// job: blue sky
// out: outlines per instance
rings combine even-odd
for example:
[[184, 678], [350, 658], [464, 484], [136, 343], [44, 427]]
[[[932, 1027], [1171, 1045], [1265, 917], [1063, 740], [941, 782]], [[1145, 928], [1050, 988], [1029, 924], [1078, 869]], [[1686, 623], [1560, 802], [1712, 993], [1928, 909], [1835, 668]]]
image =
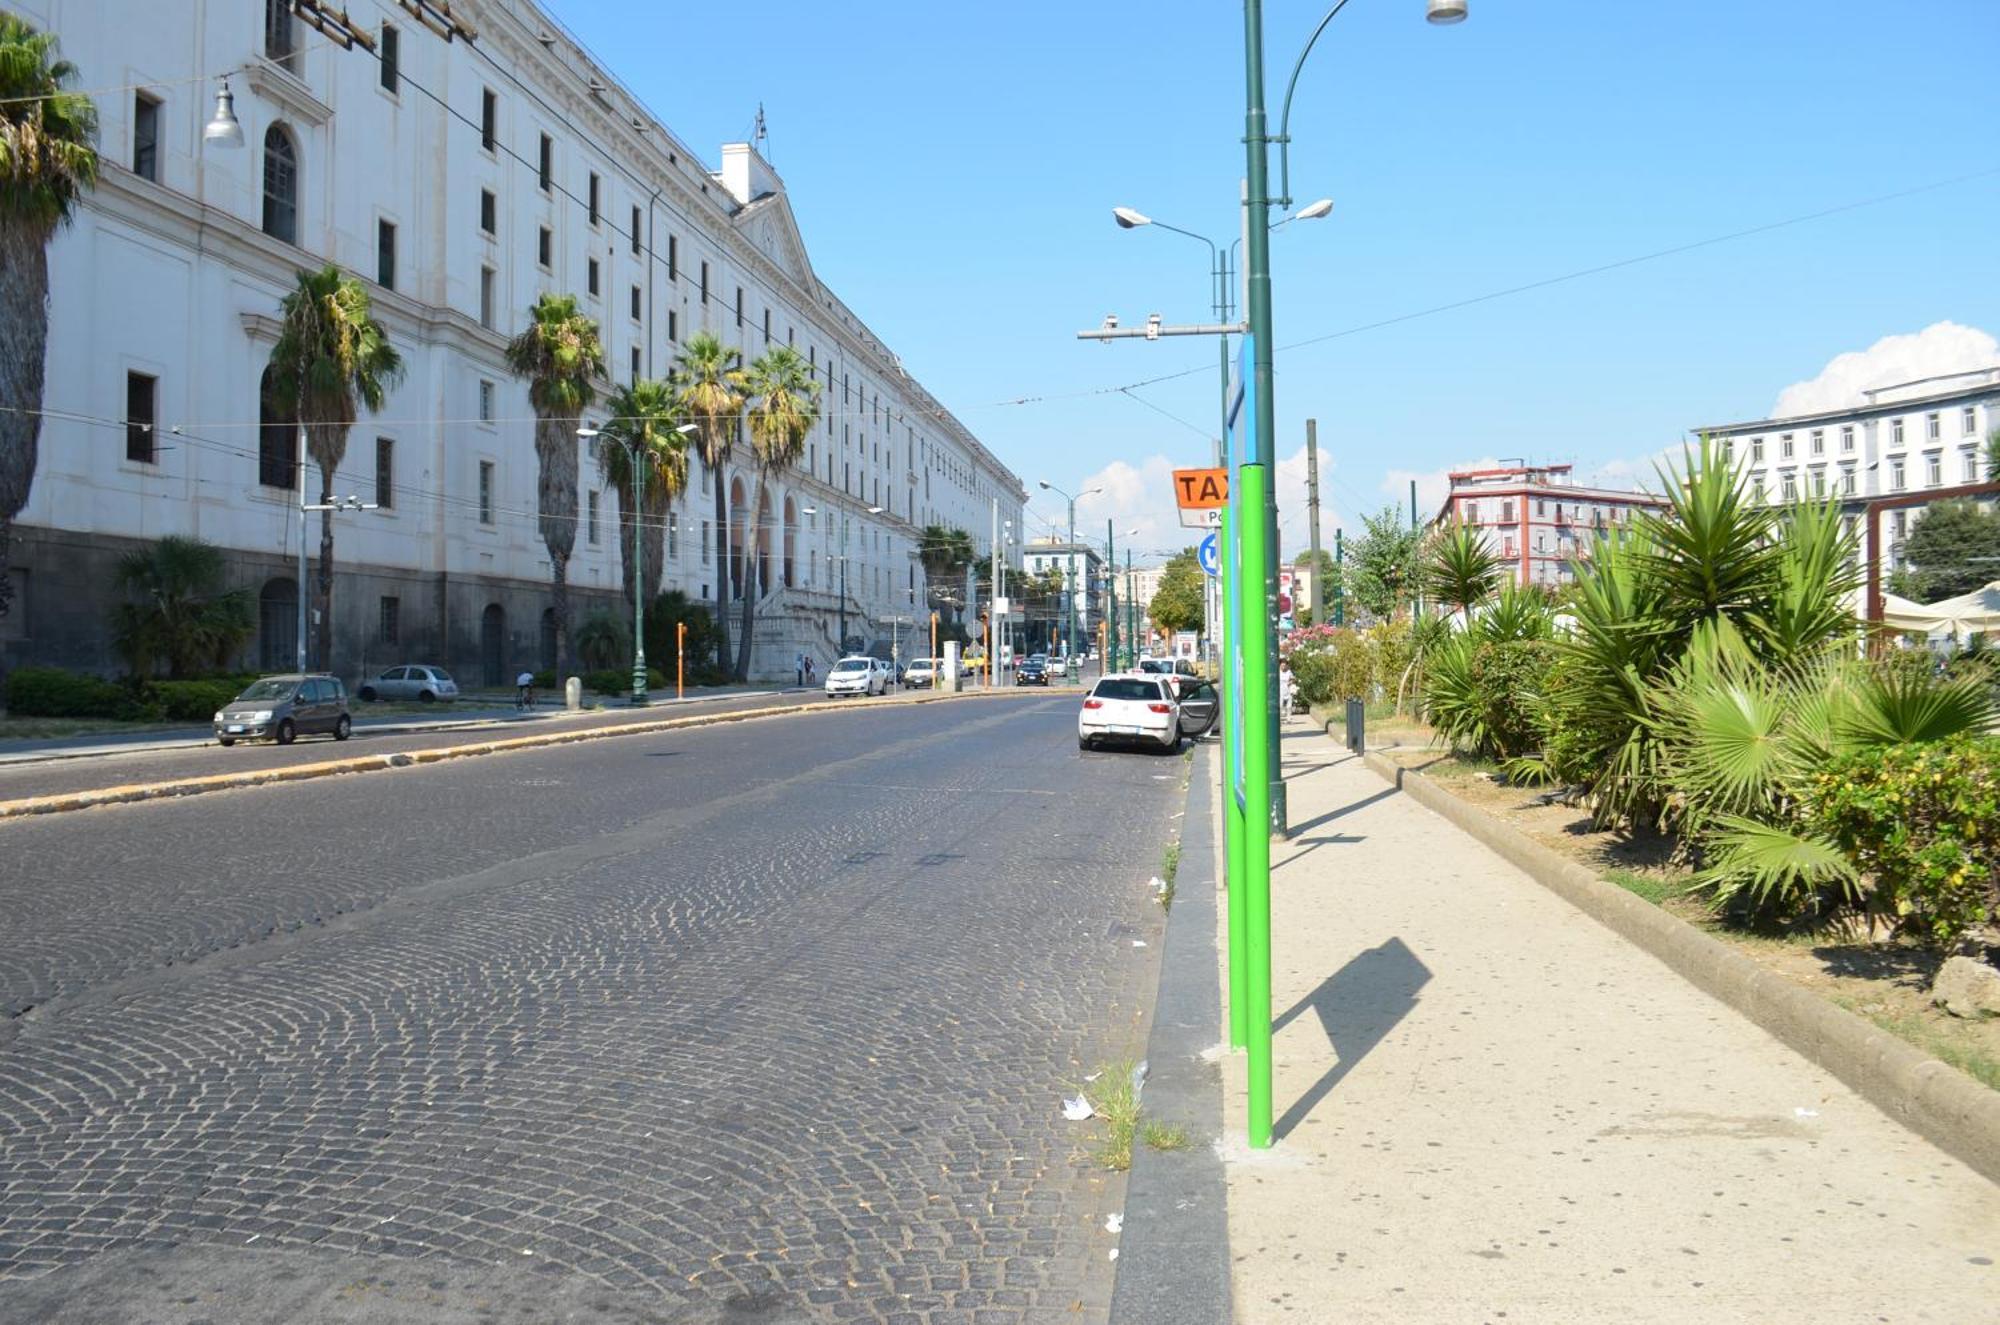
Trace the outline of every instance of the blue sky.
[[[1945, 320], [2000, 333], [2000, 83], [1992, 77], [2000, 10], [1997, 0], [1476, 0], [1464, 25], [1430, 28], [1420, 0], [1352, 0], [1310, 57], [1294, 104], [1292, 182], [1298, 205], [1330, 195], [1336, 211], [1273, 237], [1280, 457], [1297, 452], [1307, 416], [1318, 419], [1328, 528], [1401, 494], [1403, 478], [1491, 455], [1629, 467], [1699, 424], [1762, 416], [1786, 386], [1815, 376], [1835, 355]], [[1218, 394], [1212, 341], [1082, 343], [1073, 334], [1115, 310], [1128, 325], [1157, 310], [1171, 323], [1208, 320], [1207, 249], [1174, 233], [1114, 227], [1114, 204], [1229, 241], [1243, 167], [1240, 5], [1173, 0], [985, 5], [895, 0], [849, 5], [771, 0], [746, 30], [742, 8], [620, 0], [543, 0], [712, 165], [721, 142], [746, 137], [759, 103], [816, 269], [962, 420], [1025, 479], [1078, 487], [1109, 471], [1114, 492], [1078, 508], [1097, 535], [1108, 518], [1141, 528], [1141, 554], [1182, 544], [1166, 515], [1165, 466], [1203, 461]], [[1520, 295], [1287, 350], [1293, 343], [1538, 280], [1979, 171], [1978, 179]], [[1298, 48], [1326, 8], [1323, 0], [1266, 0], [1272, 118]], [[1182, 424], [1117, 393], [1087, 394], [1192, 367], [1201, 371], [1136, 392]], [[1305, 523], [1289, 508], [1283, 526], [1295, 546]]]

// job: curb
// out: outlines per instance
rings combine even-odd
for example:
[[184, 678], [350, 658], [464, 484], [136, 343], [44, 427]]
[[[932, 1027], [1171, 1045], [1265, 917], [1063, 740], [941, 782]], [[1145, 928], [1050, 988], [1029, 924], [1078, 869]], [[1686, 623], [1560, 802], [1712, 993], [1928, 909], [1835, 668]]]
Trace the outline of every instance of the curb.
[[1363, 757], [1368, 767], [1418, 803], [1447, 819], [1590, 917], [1640, 947], [1706, 993], [1724, 1003], [1847, 1084], [1889, 1116], [1994, 1181], [2000, 1183], [2000, 1095], [1860, 1017], [1757, 965], [1719, 940], [1610, 883], [1459, 798], [1422, 775], [1371, 751]]
[[1146, 1113], [1186, 1127], [1192, 1144], [1180, 1152], [1160, 1152], [1135, 1141], [1128, 1175], [1120, 1254], [1109, 1316], [1110, 1325], [1215, 1325], [1232, 1319], [1226, 1176], [1214, 1145], [1223, 1130], [1221, 1063], [1201, 1058], [1223, 1027], [1216, 938], [1218, 885], [1210, 807], [1215, 745], [1199, 744], [1186, 798], [1174, 905], [1167, 914], [1159, 981], [1147, 1047]]
[[[101, 806], [196, 795], [247, 787], [438, 763], [451, 760], [627, 736], [642, 735], [797, 714], [866, 711], [880, 705], [862, 704], [795, 704], [517, 737], [452, 746], [186, 778], [0, 801], [0, 820], [75, 811]], [[913, 705], [976, 697], [988, 692], [925, 695], [896, 702]]]

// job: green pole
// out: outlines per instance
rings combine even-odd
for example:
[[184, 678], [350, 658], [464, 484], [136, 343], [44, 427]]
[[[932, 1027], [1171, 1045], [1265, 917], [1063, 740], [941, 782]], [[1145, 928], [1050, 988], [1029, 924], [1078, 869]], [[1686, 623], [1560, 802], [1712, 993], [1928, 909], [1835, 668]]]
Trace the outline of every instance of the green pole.
[[1100, 676], [1116, 670], [1115, 661], [1118, 654], [1118, 627], [1117, 594], [1115, 574], [1116, 562], [1114, 540], [1114, 521], [1107, 518], [1107, 606], [1106, 621], [1108, 634], [1105, 658], [1100, 661]]
[[[1219, 683], [1224, 738], [1222, 784], [1227, 919], [1229, 1044], [1232, 1049], [1243, 1049], [1247, 1046], [1249, 1024], [1246, 896], [1244, 858], [1245, 840], [1252, 835], [1245, 832], [1245, 815], [1235, 796], [1233, 772], [1229, 765], [1238, 722], [1235, 689], [1228, 676], [1235, 642], [1228, 638], [1229, 623], [1228, 600], [1231, 564], [1226, 552], [1221, 563], [1224, 610], [1218, 614], [1222, 638], [1223, 673]], [[1234, 531], [1230, 514], [1224, 510], [1218, 544], [1225, 550], [1231, 547]]]
[[1128, 547], [1126, 563], [1127, 589], [1127, 633], [1128, 647], [1134, 652], [1133, 665], [1136, 666], [1137, 634], [1137, 620], [1136, 597], [1132, 582], [1132, 550]]
[[1246, 940], [1246, 992], [1248, 1081], [1247, 1134], [1251, 1148], [1269, 1148], [1272, 1138], [1270, 933], [1269, 929], [1270, 835], [1284, 833], [1284, 808], [1274, 696], [1275, 671], [1273, 550], [1276, 534], [1269, 479], [1276, 455], [1272, 352], [1272, 298], [1269, 262], [1268, 144], [1263, 85], [1263, 27], [1260, 0], [1245, 0], [1247, 307], [1252, 358], [1250, 451], [1237, 459], [1242, 491], [1240, 507], [1246, 527], [1238, 532], [1243, 582], [1242, 684], [1246, 719], [1242, 724], [1245, 776], [1243, 887]]
[[[643, 485], [645, 466], [640, 457], [645, 445], [642, 439], [639, 444], [630, 448], [633, 471], [633, 540], [635, 642], [631, 705], [644, 706], [649, 702], [647, 666], [643, 633], [643, 547], [641, 539], [641, 513], [643, 509]], [[642, 426], [641, 439], [646, 434]]]
[[1337, 527], [1336, 534], [1334, 595], [1334, 625], [1344, 627], [1344, 550], [1343, 531]]

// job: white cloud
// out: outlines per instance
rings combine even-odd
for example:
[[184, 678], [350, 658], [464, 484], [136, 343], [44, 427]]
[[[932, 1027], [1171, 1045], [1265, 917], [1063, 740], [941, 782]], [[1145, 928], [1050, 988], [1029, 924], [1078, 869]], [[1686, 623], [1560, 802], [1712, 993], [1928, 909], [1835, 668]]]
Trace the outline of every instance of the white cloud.
[[1863, 390], [2000, 365], [2000, 342], [1985, 331], [1943, 320], [1916, 333], [1883, 337], [1866, 350], [1837, 355], [1816, 378], [1786, 387], [1771, 410], [1771, 417], [1780, 418], [1845, 409], [1864, 404]]

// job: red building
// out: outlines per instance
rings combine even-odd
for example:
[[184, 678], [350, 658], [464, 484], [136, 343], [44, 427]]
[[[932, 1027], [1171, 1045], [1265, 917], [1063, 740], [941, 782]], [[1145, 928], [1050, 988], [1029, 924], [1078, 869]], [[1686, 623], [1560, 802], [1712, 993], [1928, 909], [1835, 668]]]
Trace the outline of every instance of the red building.
[[1638, 511], [1664, 509], [1664, 501], [1645, 493], [1579, 486], [1572, 479], [1569, 463], [1460, 471], [1449, 474], [1451, 490], [1434, 521], [1435, 527], [1458, 522], [1483, 530], [1492, 552], [1512, 564], [1518, 584], [1560, 585], [1574, 579], [1574, 564], [1602, 532], [1631, 523]]

